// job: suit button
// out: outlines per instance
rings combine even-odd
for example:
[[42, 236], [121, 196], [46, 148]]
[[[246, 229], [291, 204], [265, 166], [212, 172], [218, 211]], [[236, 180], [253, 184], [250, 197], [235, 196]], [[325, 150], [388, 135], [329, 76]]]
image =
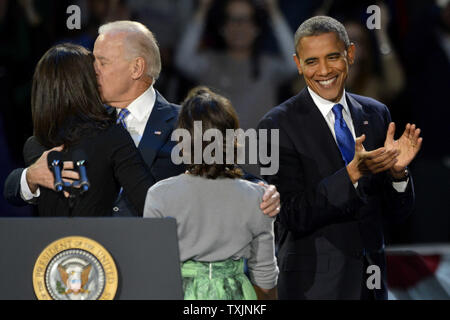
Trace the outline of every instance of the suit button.
[[120, 209], [116, 206], [117, 207], [113, 207], [113, 211], [116, 212], [118, 212]]

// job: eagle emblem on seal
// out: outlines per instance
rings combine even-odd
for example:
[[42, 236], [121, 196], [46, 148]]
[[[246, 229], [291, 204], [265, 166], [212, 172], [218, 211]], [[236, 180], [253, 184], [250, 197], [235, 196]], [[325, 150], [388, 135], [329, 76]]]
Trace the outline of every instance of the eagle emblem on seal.
[[89, 280], [89, 275], [92, 268], [91, 264], [84, 267], [77, 265], [70, 265], [67, 269], [60, 265], [57, 268], [61, 277], [62, 281], [66, 288], [58, 287], [60, 293], [65, 295], [72, 294], [76, 295], [80, 293], [89, 293], [89, 290], [86, 290], [85, 287]]

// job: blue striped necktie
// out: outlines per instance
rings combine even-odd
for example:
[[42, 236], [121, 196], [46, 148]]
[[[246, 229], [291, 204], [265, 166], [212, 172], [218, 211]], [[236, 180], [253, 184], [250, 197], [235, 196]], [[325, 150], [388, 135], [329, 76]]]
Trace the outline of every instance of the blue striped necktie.
[[[126, 109], [128, 108], [122, 108], [118, 115], [116, 122], [116, 124], [120, 124], [121, 125], [127, 130], [127, 125], [126, 127], [125, 118], [131, 113]], [[123, 187], [121, 187], [117, 198], [116, 200], [116, 204], [119, 201], [123, 192]]]
[[125, 108], [123, 108], [119, 113], [116, 122], [116, 124], [121, 124], [126, 130], [127, 128], [125, 121], [125, 118], [131, 113]]
[[351, 132], [346, 123], [343, 117], [343, 112], [342, 114], [343, 107], [340, 103], [333, 106], [332, 110], [335, 116], [335, 122], [334, 126], [337, 143], [341, 153], [346, 165], [351, 162], [354, 156], [355, 146], [355, 142]]

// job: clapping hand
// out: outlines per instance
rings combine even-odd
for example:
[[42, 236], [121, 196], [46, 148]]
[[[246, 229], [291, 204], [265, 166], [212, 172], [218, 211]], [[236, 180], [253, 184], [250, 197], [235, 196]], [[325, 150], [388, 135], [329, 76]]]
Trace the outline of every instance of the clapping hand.
[[390, 169], [390, 174], [395, 178], [402, 178], [404, 174], [405, 169], [411, 162], [415, 158], [421, 147], [423, 139], [420, 135], [421, 131], [419, 128], [416, 128], [415, 124], [407, 124], [404, 131], [402, 135], [398, 140], [394, 140], [395, 128], [395, 123], [391, 122], [389, 125], [385, 142], [384, 146], [387, 150], [391, 150], [395, 149], [399, 150], [399, 154], [395, 163]]
[[347, 170], [350, 178], [353, 184], [357, 182], [361, 177], [369, 173], [377, 173], [389, 169], [397, 160], [395, 159], [398, 154], [398, 151], [394, 149], [388, 151], [384, 146], [375, 150], [370, 151], [366, 151], [363, 145], [366, 137], [364, 134], [356, 139], [355, 144], [355, 154], [353, 159], [347, 166]]

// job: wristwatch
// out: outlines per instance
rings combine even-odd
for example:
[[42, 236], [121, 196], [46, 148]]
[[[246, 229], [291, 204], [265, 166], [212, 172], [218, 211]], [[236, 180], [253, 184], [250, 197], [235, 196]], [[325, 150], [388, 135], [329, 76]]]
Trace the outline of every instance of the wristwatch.
[[408, 180], [409, 176], [409, 171], [406, 167], [404, 170], [404, 176], [402, 178], [398, 178], [398, 179], [392, 176], [391, 177], [392, 181], [395, 182], [404, 182]]

